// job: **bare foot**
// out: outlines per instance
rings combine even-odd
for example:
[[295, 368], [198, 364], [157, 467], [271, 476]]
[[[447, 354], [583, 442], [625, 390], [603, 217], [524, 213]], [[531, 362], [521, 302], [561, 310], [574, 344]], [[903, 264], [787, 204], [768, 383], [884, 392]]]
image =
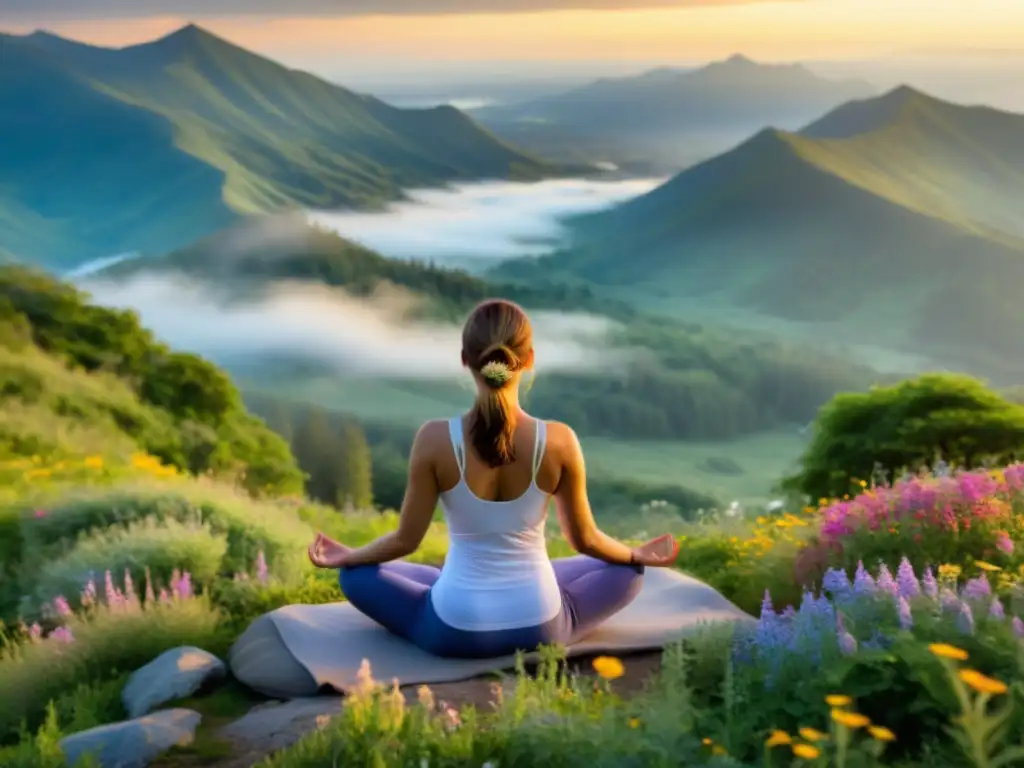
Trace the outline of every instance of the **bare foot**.
[[310, 560], [316, 567], [325, 568], [338, 568], [342, 566], [346, 555], [351, 552], [352, 548], [340, 543], [319, 532], [308, 551]]

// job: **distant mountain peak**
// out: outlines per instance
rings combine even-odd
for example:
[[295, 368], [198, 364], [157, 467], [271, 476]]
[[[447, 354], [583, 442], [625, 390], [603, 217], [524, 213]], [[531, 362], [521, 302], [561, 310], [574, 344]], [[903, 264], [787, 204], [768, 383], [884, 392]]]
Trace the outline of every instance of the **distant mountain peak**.
[[733, 66], [757, 66], [757, 63], [753, 60], [745, 55], [740, 53], [735, 53], [720, 63]]

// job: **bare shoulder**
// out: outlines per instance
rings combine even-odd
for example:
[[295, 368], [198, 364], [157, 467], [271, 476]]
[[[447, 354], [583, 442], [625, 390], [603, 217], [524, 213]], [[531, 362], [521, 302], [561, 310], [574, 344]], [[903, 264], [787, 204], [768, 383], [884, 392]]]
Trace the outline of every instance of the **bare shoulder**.
[[449, 443], [449, 425], [447, 420], [431, 420], [424, 423], [419, 429], [414, 439], [414, 449], [425, 454], [432, 454]]
[[580, 452], [579, 442], [576, 434], [570, 426], [557, 421], [545, 421], [548, 446], [564, 458], [571, 458]]

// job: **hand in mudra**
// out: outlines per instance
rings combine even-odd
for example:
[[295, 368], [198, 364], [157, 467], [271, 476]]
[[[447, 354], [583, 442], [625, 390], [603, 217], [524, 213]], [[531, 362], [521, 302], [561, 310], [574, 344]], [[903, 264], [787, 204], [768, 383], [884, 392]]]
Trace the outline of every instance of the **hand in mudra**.
[[324, 533], [319, 533], [308, 549], [310, 561], [316, 566], [322, 568], [340, 568], [344, 563], [344, 558], [352, 549], [328, 537]]
[[671, 565], [677, 557], [679, 552], [679, 542], [670, 534], [665, 534], [649, 541], [633, 550], [634, 563], [651, 567], [663, 567]]

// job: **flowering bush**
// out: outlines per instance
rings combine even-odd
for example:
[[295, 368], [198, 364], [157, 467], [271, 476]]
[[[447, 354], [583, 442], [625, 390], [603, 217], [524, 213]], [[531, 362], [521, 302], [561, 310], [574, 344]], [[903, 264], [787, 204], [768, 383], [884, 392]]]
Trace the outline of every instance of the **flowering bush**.
[[903, 479], [891, 486], [867, 487], [853, 499], [825, 502], [820, 509], [820, 531], [818, 543], [800, 558], [802, 581], [816, 580], [824, 566], [831, 564], [851, 567], [859, 560], [870, 563], [881, 561], [893, 568], [905, 552], [917, 569], [942, 563], [965, 566], [980, 561], [1010, 566], [1017, 564], [1016, 542], [1024, 537], [1024, 464], [1015, 464], [1000, 470], [917, 476]]

